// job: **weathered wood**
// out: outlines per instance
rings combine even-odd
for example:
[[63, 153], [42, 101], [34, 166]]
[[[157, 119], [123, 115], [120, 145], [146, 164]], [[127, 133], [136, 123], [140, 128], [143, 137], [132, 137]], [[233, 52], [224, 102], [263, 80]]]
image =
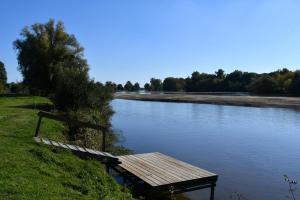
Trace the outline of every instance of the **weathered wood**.
[[93, 124], [88, 122], [85, 122], [77, 120], [71, 119], [65, 116], [51, 113], [50, 112], [40, 111], [38, 114], [39, 117], [44, 117], [46, 118], [64, 122], [82, 127], [89, 128], [101, 131], [107, 131], [108, 127], [106, 126]]
[[[38, 114], [39, 118], [38, 123], [36, 128], [35, 137], [38, 137], [39, 135], [39, 131], [41, 122], [43, 117], [50, 119], [54, 119], [53, 120], [65, 122], [65, 123], [75, 125], [79, 127], [90, 128], [99, 131], [101, 131], [102, 135], [102, 151], [105, 151], [106, 149], [106, 135], [108, 131], [108, 127], [106, 126], [93, 124], [88, 122], [85, 122], [77, 120], [71, 119], [65, 116], [43, 111], [40, 111]], [[86, 150], [82, 149], [78, 149], [83, 152]], [[54, 145], [56, 145], [55, 143]]]
[[119, 159], [116, 157], [110, 154], [111, 153], [97, 151], [90, 149], [84, 148], [74, 145], [69, 144], [65, 144], [44, 138], [37, 137], [33, 137], [36, 142], [43, 143], [48, 145], [66, 149], [70, 150], [76, 153], [78, 153], [87, 157], [91, 157], [99, 159], [108, 163], [115, 164], [113, 163], [117, 164], [120, 163]]
[[212, 195], [213, 195], [215, 183], [217, 180], [217, 176], [216, 174], [181, 161], [175, 159], [160, 153], [144, 153], [146, 154], [141, 154], [121, 156], [118, 157], [121, 162], [120, 167], [134, 175], [139, 178], [152, 187], [159, 189], [159, 188], [167, 190], [169, 187], [173, 187], [177, 190], [191, 190], [196, 189], [202, 187], [212, 187]]

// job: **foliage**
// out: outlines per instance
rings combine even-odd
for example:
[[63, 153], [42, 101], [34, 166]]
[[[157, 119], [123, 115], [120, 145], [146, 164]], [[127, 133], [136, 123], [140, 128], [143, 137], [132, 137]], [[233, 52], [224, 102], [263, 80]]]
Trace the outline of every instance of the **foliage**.
[[116, 92], [117, 91], [117, 87], [116, 83], [109, 81], [108, 80], [105, 84], [106, 87], [112, 92]]
[[88, 68], [87, 62], [83, 57], [83, 49], [77, 41], [74, 35], [68, 34], [65, 30], [63, 23], [59, 21], [56, 24], [54, 20], [50, 20], [44, 24], [38, 23], [34, 24], [30, 27], [25, 27], [21, 33], [21, 38], [16, 40], [14, 43], [14, 47], [17, 51], [17, 55], [19, 66], [19, 70], [22, 74], [24, 84], [30, 86], [31, 92], [35, 92], [42, 95], [47, 95], [53, 92], [57, 86], [56, 80], [62, 71], [66, 68], [76, 69], [87, 72]]
[[149, 83], [145, 83], [144, 85], [144, 89], [147, 91], [150, 91], [151, 89], [151, 87]]
[[[58, 110], [68, 114], [68, 117], [75, 119], [85, 120], [95, 124], [99, 124], [106, 125], [110, 126], [110, 120], [113, 113], [112, 109], [109, 103], [112, 100], [111, 87], [107, 86], [103, 86], [101, 83], [92, 81], [87, 78], [87, 73], [78, 69], [70, 69], [66, 68], [62, 74], [58, 77], [57, 82], [58, 87], [57, 87], [53, 96], [52, 100], [55, 106]], [[78, 127], [69, 124], [67, 133], [69, 140], [75, 140], [81, 135], [88, 134], [87, 130], [82, 130]]]
[[166, 91], [180, 91], [184, 89], [185, 87], [185, 80], [182, 78], [180, 78], [168, 77], [164, 79], [163, 84], [163, 90]]
[[127, 81], [124, 87], [125, 90], [128, 91], [133, 91], [133, 86], [131, 82], [129, 81]]
[[[30, 109], [32, 104], [41, 105], [50, 103], [48, 99], [40, 97], [24, 96], [20, 95], [11, 97], [0, 97], [0, 152], [1, 150], [0, 159], [0, 199], [34, 199], [53, 200], [68, 199], [77, 200], [82, 199], [89, 200], [100, 199], [104, 200], [121, 199], [132, 199], [131, 195], [114, 181], [105, 171], [104, 167], [97, 161], [87, 160], [83, 160], [68, 151], [56, 148], [52, 148], [45, 145], [38, 144], [32, 139], [36, 125], [38, 110]], [[64, 127], [58, 122], [51, 120], [44, 120], [41, 126], [42, 133], [47, 134], [46, 137], [61, 141], [65, 140], [61, 134], [60, 134]]]
[[279, 92], [280, 91], [280, 87], [279, 84], [276, 79], [273, 78], [269, 76], [264, 76], [260, 77], [254, 81], [253, 81], [249, 87], [249, 90], [254, 93], [259, 94], [275, 94]]
[[161, 91], [162, 89], [162, 81], [159, 79], [151, 78], [150, 82], [151, 86], [151, 90], [154, 91]]
[[17, 93], [15, 94], [25, 93], [26, 88], [25, 88], [23, 83], [21, 82], [16, 82], [18, 83], [12, 82], [8, 84], [8, 87], [11, 93]]
[[175, 91], [198, 92], [249, 92], [259, 94], [275, 94], [300, 96], [300, 71], [291, 71], [285, 68], [269, 73], [260, 74], [249, 72], [245, 72], [238, 70], [236, 70], [226, 75], [223, 69], [219, 69], [213, 74], [204, 73], [200, 73], [197, 71], [193, 72], [190, 77], [185, 78], [180, 78], [168, 77], [164, 79], [162, 84], [160, 79], [151, 78], [150, 84], [146, 83], [144, 86], [145, 90], [160, 91], [160, 90], [167, 91]]
[[[79, 119], [88, 121], [92, 123], [106, 125], [110, 126], [110, 120], [113, 112], [109, 104], [112, 98], [112, 92], [116, 92], [116, 84], [112, 82], [106, 82], [105, 87], [100, 83], [96, 83], [89, 78], [87, 61], [83, 58], [83, 49], [76, 40], [75, 36], [67, 33], [62, 22], [55, 23], [54, 20], [50, 20], [44, 24], [36, 23], [29, 28], [25, 27], [21, 34], [22, 38], [15, 41], [14, 44], [18, 54], [19, 68], [23, 76], [23, 83], [29, 87], [30, 93], [49, 96], [53, 102], [56, 109], [71, 118]], [[87, 136], [95, 135], [89, 131], [66, 123], [66, 132], [69, 139], [75, 141], [83, 135]]]
[[289, 91], [292, 95], [296, 96], [300, 96], [300, 72], [299, 70], [295, 72], [289, 87]]
[[139, 83], [136, 82], [133, 86], [133, 90], [136, 91], [140, 90], [140, 86]]
[[4, 92], [5, 92], [7, 79], [7, 74], [5, 69], [4, 62], [3, 64], [0, 60], [0, 94]]
[[124, 89], [122, 85], [123, 84], [118, 84], [117, 87], [118, 92], [119, 91], [123, 91]]

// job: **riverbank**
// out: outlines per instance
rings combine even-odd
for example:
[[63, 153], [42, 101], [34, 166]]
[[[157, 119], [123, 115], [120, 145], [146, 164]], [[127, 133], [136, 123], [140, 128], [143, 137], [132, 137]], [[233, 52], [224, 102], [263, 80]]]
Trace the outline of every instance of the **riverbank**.
[[[36, 125], [38, 108], [50, 104], [48, 99], [41, 97], [10, 95], [0, 96], [0, 170], [0, 199], [42, 199], [49, 200], [56, 199], [75, 200], [84, 199], [88, 200], [101, 199], [132, 199], [130, 193], [121, 186], [116, 183], [114, 179], [105, 172], [105, 167], [97, 161], [93, 160], [84, 160], [66, 150], [54, 148], [36, 143], [33, 138]], [[61, 123], [51, 120], [45, 120], [41, 126], [41, 132], [43, 136], [57, 140], [63, 140], [62, 132], [63, 128]]]
[[210, 95], [204, 94], [206, 95], [186, 94], [166, 94], [156, 93], [152, 94], [124, 93], [115, 93], [114, 96], [117, 99], [139, 100], [146, 101], [176, 102], [191, 103], [213, 104], [224, 105], [244, 106], [261, 107], [278, 107], [287, 108], [300, 109], [300, 97], [275, 97], [257, 96], [243, 95], [245, 96], [223, 95], [214, 95], [210, 94]]

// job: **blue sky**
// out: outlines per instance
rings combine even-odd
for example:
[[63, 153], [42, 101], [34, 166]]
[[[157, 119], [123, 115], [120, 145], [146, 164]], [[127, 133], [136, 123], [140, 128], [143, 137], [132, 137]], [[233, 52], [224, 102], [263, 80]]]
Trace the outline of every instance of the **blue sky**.
[[50, 17], [65, 22], [67, 32], [74, 34], [85, 50], [85, 55], [90, 66], [90, 77], [103, 82], [110, 80], [120, 83], [124, 83], [129, 80], [143, 84], [152, 77], [163, 78], [168, 76], [181, 77], [187, 77], [194, 71], [213, 73], [216, 69], [223, 68], [227, 73], [237, 69], [245, 71], [268, 72], [284, 67], [292, 69], [300, 69], [300, 1], [294, 0], [227, 0], [221, 1], [211, 0], [107, 0], [47, 0], [1, 0], [0, 25], [0, 60], [4, 62], [7, 68], [9, 81], [23, 80], [17, 69], [16, 53], [12, 46], [13, 41], [20, 37], [19, 34], [23, 27], [38, 22], [46, 22]]

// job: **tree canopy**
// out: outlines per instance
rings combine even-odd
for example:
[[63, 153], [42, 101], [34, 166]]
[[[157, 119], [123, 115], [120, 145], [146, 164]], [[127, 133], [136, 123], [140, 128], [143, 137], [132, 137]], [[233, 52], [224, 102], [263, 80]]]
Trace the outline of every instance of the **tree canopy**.
[[4, 63], [0, 61], [0, 93], [4, 92], [5, 91], [5, 87], [7, 80], [7, 75]]
[[124, 86], [124, 89], [127, 91], [133, 91], [133, 86], [131, 82], [129, 81], [128, 80]]
[[52, 19], [45, 23], [37, 23], [23, 29], [21, 33], [21, 37], [14, 42], [14, 47], [17, 51], [17, 57], [19, 65], [19, 70], [23, 77], [23, 82], [33, 90], [34, 89], [42, 93], [44, 96], [54, 92], [55, 88], [57, 87], [56, 82], [57, 76], [66, 68], [71, 68], [82, 71], [86, 73], [88, 72], [88, 65], [86, 60], [83, 56], [83, 47], [80, 46], [74, 35], [68, 34], [65, 30], [64, 24], [60, 21], [56, 23]]
[[[109, 103], [112, 98], [112, 92], [116, 90], [116, 84], [112, 82], [107, 82], [105, 86], [90, 79], [88, 74], [89, 68], [86, 60], [83, 56], [83, 49], [73, 35], [67, 33], [62, 22], [55, 23], [53, 19], [44, 24], [37, 23], [23, 29], [21, 33], [21, 38], [14, 41], [14, 46], [17, 51], [17, 56], [19, 65], [19, 69], [23, 76], [23, 82], [29, 89], [33, 93], [50, 97], [56, 109], [61, 112], [72, 118], [88, 121], [95, 124], [110, 125], [110, 120], [113, 113], [112, 109]], [[92, 145], [94, 137], [96, 133], [89, 130], [85, 130], [81, 129], [75, 125], [67, 124], [67, 131], [69, 139], [86, 142], [89, 137]]]
[[150, 82], [151, 86], [151, 90], [156, 91], [161, 91], [162, 89], [162, 83], [161, 79], [151, 78]]

